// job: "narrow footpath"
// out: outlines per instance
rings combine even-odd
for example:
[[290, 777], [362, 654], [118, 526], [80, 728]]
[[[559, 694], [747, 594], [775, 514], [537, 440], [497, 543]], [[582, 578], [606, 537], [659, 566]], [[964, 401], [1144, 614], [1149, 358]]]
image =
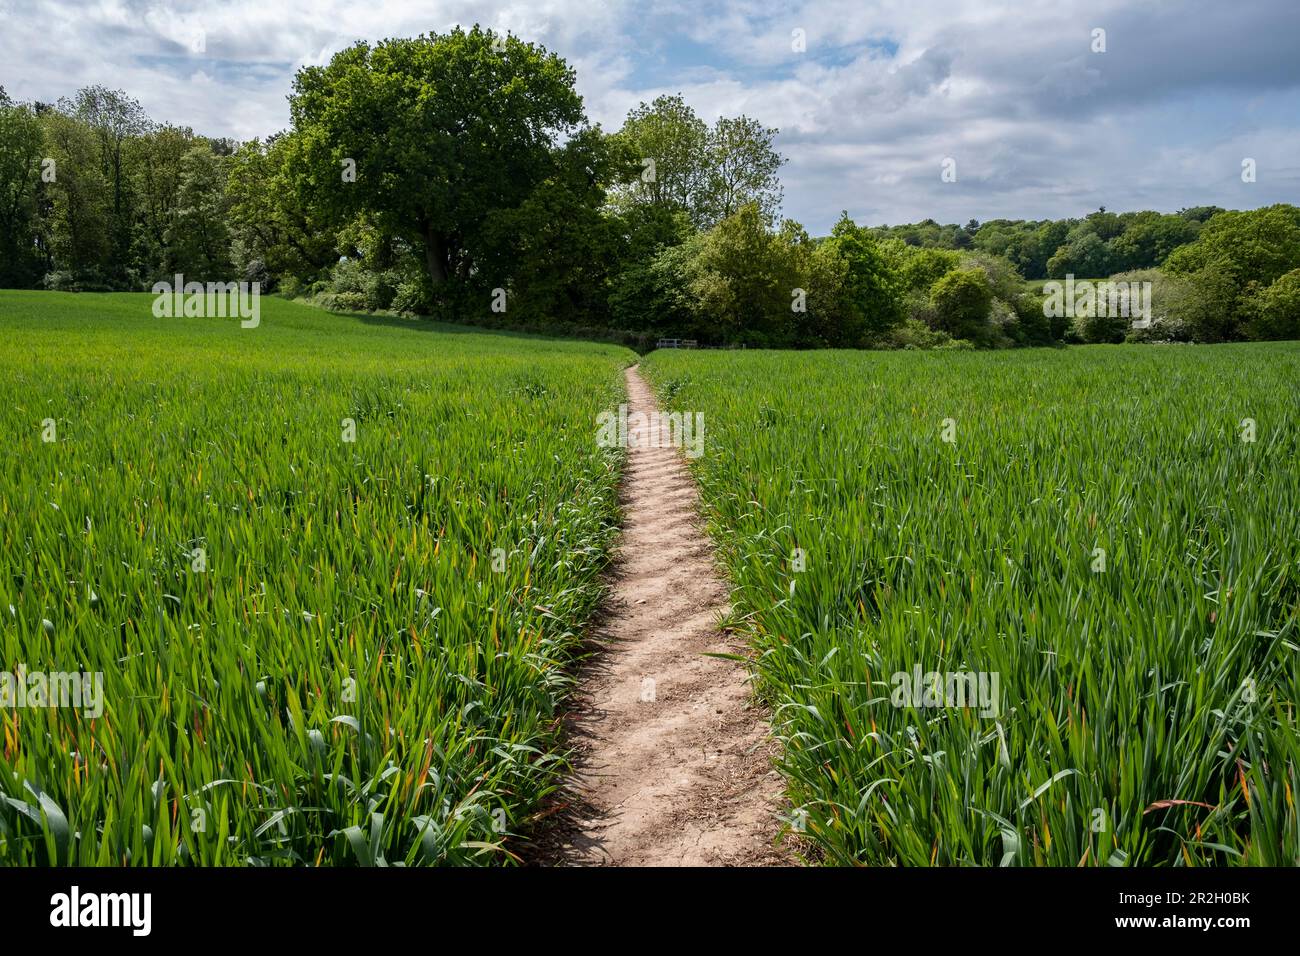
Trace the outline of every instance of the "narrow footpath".
[[[772, 747], [766, 715], [752, 699], [743, 664], [705, 655], [742, 653], [745, 647], [717, 627], [728, 602], [728, 589], [716, 566], [711, 545], [701, 527], [698, 493], [681, 449], [666, 446], [637, 447], [629, 435], [629, 458], [622, 485], [624, 529], [614, 559], [607, 603], [596, 638], [598, 650], [582, 669], [569, 720], [569, 742], [575, 750], [576, 771], [558, 802], [568, 809], [549, 840], [544, 862], [560, 865], [767, 865], [792, 862], [774, 840], [780, 828], [781, 780], [771, 766]], [[627, 371], [629, 416], [657, 411], [653, 392], [634, 367]]]

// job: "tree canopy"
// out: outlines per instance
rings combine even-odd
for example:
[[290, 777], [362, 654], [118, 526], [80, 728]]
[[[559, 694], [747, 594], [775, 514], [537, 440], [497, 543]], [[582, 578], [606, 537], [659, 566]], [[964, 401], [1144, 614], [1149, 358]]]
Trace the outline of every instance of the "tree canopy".
[[289, 106], [301, 147], [293, 154], [294, 174], [312, 200], [340, 221], [368, 213], [382, 230], [423, 250], [429, 278], [435, 286], [451, 278], [467, 280], [485, 251], [485, 226], [495, 211], [521, 206], [540, 184], [556, 175], [564, 158], [558, 139], [586, 123], [572, 68], [557, 56], [512, 36], [502, 37], [476, 27], [409, 39], [386, 40], [374, 46], [361, 42], [335, 55], [328, 65], [303, 67], [295, 79]]
[[638, 204], [683, 211], [697, 228], [709, 228], [739, 211], [744, 205], [755, 204], [761, 216], [770, 223], [775, 219], [783, 195], [778, 173], [784, 161], [773, 145], [778, 132], [747, 116], [719, 117], [710, 128], [679, 95], [663, 95], [632, 110], [616, 139], [638, 168], [639, 176], [619, 191], [615, 200], [625, 207]]

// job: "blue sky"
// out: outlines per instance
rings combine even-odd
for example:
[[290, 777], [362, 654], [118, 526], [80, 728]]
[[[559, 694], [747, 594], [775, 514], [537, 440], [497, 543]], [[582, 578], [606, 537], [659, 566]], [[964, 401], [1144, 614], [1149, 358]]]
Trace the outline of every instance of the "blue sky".
[[[1292, 0], [1117, 0], [1002, 3], [995, 0], [822, 0], [790, 3], [563, 0], [506, 3], [385, 0], [227, 0], [223, 2], [0, 0], [0, 82], [15, 98], [53, 100], [91, 82], [122, 88], [141, 100], [154, 119], [193, 126], [197, 132], [246, 138], [266, 135], [288, 125], [287, 95], [294, 70], [323, 60], [355, 40], [414, 34], [477, 22], [541, 42], [573, 63], [590, 118], [614, 130], [632, 106], [661, 93], [682, 92], [705, 119], [744, 112], [780, 129], [786, 214], [819, 234], [844, 210], [864, 223], [1083, 215], [1096, 208], [1170, 210], [1207, 203], [1246, 209], [1281, 201], [1300, 202], [1300, 4]], [[1241, 182], [1241, 161], [1255, 159], [1257, 182]], [[956, 161], [957, 182], [940, 180], [945, 158]], [[1095, 29], [1105, 30], [1106, 52], [1092, 51]]]

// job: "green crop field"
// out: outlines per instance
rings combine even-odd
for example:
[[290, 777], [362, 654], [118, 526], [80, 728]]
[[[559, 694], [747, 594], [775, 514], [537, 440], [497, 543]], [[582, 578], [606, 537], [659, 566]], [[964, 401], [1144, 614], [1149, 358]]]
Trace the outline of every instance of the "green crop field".
[[[149, 295], [0, 292], [0, 661], [0, 864], [399, 865], [511, 863], [566, 768], [559, 716], [617, 530], [621, 452], [597, 445], [596, 416], [621, 402], [629, 350], [373, 316], [346, 316], [267, 298], [256, 329], [232, 319], [154, 318]], [[641, 364], [666, 407], [705, 416], [705, 453], [693, 462], [711, 532], [734, 588], [732, 624], [751, 641], [759, 689], [771, 706], [797, 844], [811, 861], [879, 865], [1229, 865], [1297, 863], [1300, 662], [1300, 343], [1165, 348], [1099, 347], [986, 353], [657, 351]]]
[[[153, 318], [151, 296], [0, 292], [0, 657], [27, 699], [0, 708], [0, 864], [389, 864], [506, 862], [511, 840], [558, 778], [556, 710], [576, 641], [600, 594], [599, 576], [617, 521], [618, 456], [592, 441], [594, 416], [618, 400], [631, 353], [620, 348], [496, 335], [414, 322], [333, 315], [278, 300], [263, 300], [260, 327], [243, 330], [237, 320]], [[88, 678], [80, 707], [44, 706], [30, 678], [42, 674], [102, 674], [101, 698]]]
[[978, 354], [794, 352], [654, 353], [644, 368], [672, 408], [704, 413], [708, 446], [694, 466], [734, 589], [735, 619], [755, 643], [761, 687], [772, 703], [792, 805], [791, 822], [826, 862], [925, 865], [1294, 865], [1300, 852], [1297, 710], [1300, 690], [1300, 344], [1157, 348], [1102, 347]]

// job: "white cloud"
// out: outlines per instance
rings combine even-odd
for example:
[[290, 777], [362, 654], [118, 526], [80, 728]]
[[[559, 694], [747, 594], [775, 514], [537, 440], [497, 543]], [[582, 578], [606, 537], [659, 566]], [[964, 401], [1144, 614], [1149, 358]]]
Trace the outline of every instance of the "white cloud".
[[[411, 35], [477, 21], [541, 42], [574, 65], [590, 116], [612, 130], [632, 106], [661, 92], [683, 92], [703, 117], [744, 112], [782, 130], [787, 213], [823, 232], [843, 208], [868, 221], [1081, 215], [1101, 203], [1115, 209], [1218, 203], [1243, 207], [1294, 198], [1300, 178], [1296, 168], [1297, 118], [1281, 109], [1300, 83], [1300, 68], [1287, 39], [1300, 31], [1300, 9], [1286, 0], [1196, 0], [1158, 8], [1138, 0], [1035, 3], [962, 0], [933, 4], [883, 0], [808, 0], [785, 8], [758, 0], [645, 4], [595, 0], [407, 2], [403, 0], [215, 0], [0, 1], [0, 81], [16, 98], [52, 101], [92, 82], [119, 87], [137, 97], [154, 118], [236, 138], [267, 135], [287, 125], [289, 84], [297, 67], [320, 63], [356, 40]], [[1259, 160], [1261, 173], [1252, 193], [1236, 173], [1245, 154]], [[946, 155], [958, 159], [958, 183], [940, 183], [937, 163]], [[1089, 50], [1092, 27], [1107, 29], [1107, 53]], [[806, 31], [807, 52], [791, 50], [791, 30]]]

